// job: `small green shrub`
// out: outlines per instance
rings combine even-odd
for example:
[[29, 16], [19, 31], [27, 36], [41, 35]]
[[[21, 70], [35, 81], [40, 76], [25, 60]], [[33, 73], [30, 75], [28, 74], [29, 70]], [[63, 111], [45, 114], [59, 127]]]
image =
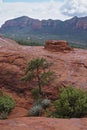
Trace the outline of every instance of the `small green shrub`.
[[42, 105], [36, 105], [32, 107], [29, 111], [29, 116], [41, 116], [43, 109], [41, 106]]
[[87, 92], [85, 92], [80, 89], [75, 88], [71, 86], [70, 86], [66, 88], [62, 88], [61, 91], [60, 96], [59, 94], [59, 98], [56, 102], [55, 100], [54, 106], [56, 110], [55, 114], [53, 115], [56, 117], [66, 117], [64, 118], [69, 117], [69, 118], [74, 117], [83, 117], [87, 115]]
[[41, 105], [43, 109], [45, 109], [49, 107], [51, 103], [52, 102], [48, 99], [44, 99], [43, 101], [42, 99]]
[[0, 112], [3, 113], [3, 112], [6, 113], [4, 112], [9, 113], [15, 106], [15, 102], [11, 97], [7, 95], [3, 95], [0, 99]]

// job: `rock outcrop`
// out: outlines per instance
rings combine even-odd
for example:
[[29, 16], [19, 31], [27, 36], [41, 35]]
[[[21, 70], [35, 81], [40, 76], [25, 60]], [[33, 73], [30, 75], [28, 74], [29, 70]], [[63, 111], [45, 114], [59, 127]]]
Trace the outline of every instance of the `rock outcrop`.
[[65, 52], [73, 50], [72, 48], [68, 46], [68, 42], [63, 40], [49, 40], [45, 42], [45, 47], [47, 50], [54, 51]]

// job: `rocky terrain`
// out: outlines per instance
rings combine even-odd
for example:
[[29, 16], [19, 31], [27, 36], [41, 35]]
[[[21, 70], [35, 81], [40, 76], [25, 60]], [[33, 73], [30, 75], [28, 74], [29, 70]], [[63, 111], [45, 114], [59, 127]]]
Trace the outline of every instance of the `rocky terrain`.
[[[31, 118], [25, 117], [27, 114], [28, 110], [32, 105], [33, 102], [30, 90], [34, 87], [27, 82], [21, 81], [21, 79], [24, 74], [24, 70], [27, 64], [27, 62], [36, 57], [43, 57], [47, 59], [48, 61], [53, 63], [53, 65], [51, 69], [56, 73], [56, 80], [53, 84], [49, 86], [45, 86], [43, 89], [45, 94], [51, 99], [54, 100], [57, 98], [59, 87], [63, 86], [65, 87], [68, 85], [72, 85], [76, 87], [79, 87], [83, 89], [87, 89], [87, 50], [79, 49], [72, 49], [68, 51], [61, 51], [57, 50], [55, 51], [49, 50], [42, 46], [42, 47], [21, 46], [16, 43], [15, 41], [8, 39], [4, 37], [0, 37], [0, 88], [1, 88], [3, 92], [7, 93], [15, 99], [16, 103], [17, 103], [15, 108], [10, 114], [8, 118], [10, 119], [4, 121], [0, 121], [0, 129], [3, 130], [18, 130], [16, 129], [23, 130], [27, 130], [27, 129], [31, 130], [35, 130], [39, 129], [43, 130], [69, 130], [67, 129], [76, 130], [86, 130], [87, 128], [87, 120], [86, 118], [82, 119], [58, 119], [38, 118]], [[64, 45], [62, 42], [61, 46]], [[67, 48], [65, 43], [65, 48]], [[23, 118], [18, 118], [18, 117], [22, 117]]]

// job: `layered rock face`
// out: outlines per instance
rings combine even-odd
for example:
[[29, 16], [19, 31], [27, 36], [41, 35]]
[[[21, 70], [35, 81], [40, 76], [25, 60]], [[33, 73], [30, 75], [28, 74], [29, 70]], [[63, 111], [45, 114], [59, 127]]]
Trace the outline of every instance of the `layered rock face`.
[[[2, 37], [0, 37], [0, 87], [3, 91], [7, 93], [15, 99], [16, 101], [17, 106], [20, 107], [22, 104], [22, 108], [26, 108], [26, 105], [28, 109], [29, 105], [26, 104], [31, 104], [31, 97], [28, 101], [21, 97], [20, 97], [22, 93], [22, 97], [23, 95], [27, 89], [27, 85], [28, 87], [27, 83], [22, 82], [21, 79], [24, 73], [24, 70], [27, 64], [27, 62], [32, 56], [27, 54], [27, 53], [23, 51], [22, 47], [19, 45], [14, 41], [13, 40]], [[28, 91], [28, 95], [30, 94]]]
[[47, 50], [54, 51], [64, 52], [74, 50], [72, 48], [68, 46], [68, 42], [67, 41], [59, 40], [49, 40], [45, 42], [45, 47]]
[[24, 53], [23, 55], [22, 51], [21, 46], [18, 45], [15, 41], [2, 37], [0, 39], [0, 87], [4, 87], [12, 89], [13, 89], [15, 85], [15, 89], [16, 87], [19, 83], [19, 80], [23, 74], [23, 71], [24, 67], [26, 64], [27, 59], [25, 55], [27, 54]]

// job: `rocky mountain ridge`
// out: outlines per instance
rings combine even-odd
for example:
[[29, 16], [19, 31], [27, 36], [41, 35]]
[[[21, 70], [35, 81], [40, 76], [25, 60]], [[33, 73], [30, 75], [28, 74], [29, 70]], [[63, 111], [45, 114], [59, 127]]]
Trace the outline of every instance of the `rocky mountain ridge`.
[[[2, 26], [0, 29], [0, 33], [11, 37], [17, 37], [17, 35], [27, 37], [32, 34], [35, 35], [56, 35], [60, 38], [63, 39], [61, 38], [68, 40], [66, 39], [70, 40], [71, 39], [72, 40], [77, 39], [77, 41], [81, 40], [81, 41], [85, 42], [83, 41], [87, 42], [87, 15], [86, 17], [82, 17], [80, 18], [76, 17], [76, 16], [70, 19], [64, 21], [58, 20], [51, 20], [53, 19], [43, 20], [35, 19], [25, 16], [24, 16], [10, 20], [6, 21]], [[69, 38], [70, 36], [70, 39]]]
[[87, 16], [85, 17], [78, 18], [77, 16], [74, 17], [70, 19], [64, 21], [58, 20], [51, 20], [53, 19], [43, 20], [35, 19], [25, 16], [21, 16], [23, 17], [19, 17], [11, 20], [6, 21], [2, 26], [2, 28], [14, 26], [17, 27], [18, 26], [23, 27], [27, 26], [31, 26], [32, 28], [32, 29], [36, 30], [34, 29], [39, 29], [37, 30], [44, 28], [44, 27], [48, 27], [56, 29], [57, 26], [58, 28], [60, 24], [65, 24], [63, 25], [62, 26], [62, 27], [66, 27], [72, 25], [74, 25], [70, 27], [73, 29], [79, 29], [86, 30], [87, 28]]

